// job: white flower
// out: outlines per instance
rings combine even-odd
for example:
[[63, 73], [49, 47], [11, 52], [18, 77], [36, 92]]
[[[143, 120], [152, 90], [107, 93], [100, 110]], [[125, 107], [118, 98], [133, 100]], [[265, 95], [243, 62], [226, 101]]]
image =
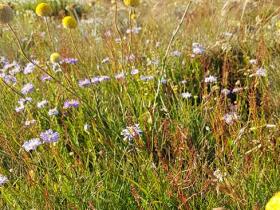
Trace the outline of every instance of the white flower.
[[35, 124], [36, 122], [37, 121], [33, 119], [31, 120], [26, 120], [24, 123], [25, 126], [29, 126]]
[[48, 113], [49, 116], [55, 116], [59, 114], [59, 112], [56, 107], [54, 108], [49, 110]]
[[191, 97], [192, 96], [191, 93], [187, 92], [185, 92], [180, 95], [185, 99], [187, 99]]
[[22, 146], [27, 152], [31, 151], [32, 150], [36, 150], [37, 147], [42, 144], [42, 143], [39, 138], [34, 138], [30, 140], [25, 142]]
[[179, 57], [183, 54], [179, 51], [177, 50], [174, 51], [169, 54], [174, 57]]
[[45, 107], [48, 103], [48, 101], [47, 100], [43, 100], [37, 103], [37, 107], [40, 109]]
[[205, 83], [216, 83], [217, 81], [217, 77], [211, 75], [205, 78]]
[[195, 55], [199, 55], [204, 53], [205, 51], [204, 47], [200, 44], [198, 43], [193, 43], [192, 46], [192, 53]]
[[134, 126], [130, 126], [122, 130], [121, 135], [124, 136], [124, 140], [127, 141], [127, 140], [130, 141], [134, 139], [135, 137], [139, 137], [143, 132], [140, 127], [139, 124], [135, 124]]
[[0, 175], [0, 186], [1, 186], [8, 182], [8, 178], [5, 176], [1, 174]]
[[223, 118], [223, 119], [228, 125], [232, 125], [234, 122], [234, 121], [238, 120], [238, 116], [237, 113], [233, 112], [232, 112], [225, 114]]
[[258, 68], [256, 72], [256, 75], [260, 77], [265, 77], [267, 74], [266, 69], [262, 68]]

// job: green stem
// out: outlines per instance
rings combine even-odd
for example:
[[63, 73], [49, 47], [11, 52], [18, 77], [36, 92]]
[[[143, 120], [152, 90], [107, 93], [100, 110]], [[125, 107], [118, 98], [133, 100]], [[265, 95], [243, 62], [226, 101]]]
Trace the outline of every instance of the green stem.
[[47, 17], [44, 17], [44, 21], [46, 25], [49, 38], [50, 41], [52, 45], [52, 48], [53, 52], [56, 52], [56, 50], [55, 46], [54, 41], [51, 35], [49, 26], [48, 22]]

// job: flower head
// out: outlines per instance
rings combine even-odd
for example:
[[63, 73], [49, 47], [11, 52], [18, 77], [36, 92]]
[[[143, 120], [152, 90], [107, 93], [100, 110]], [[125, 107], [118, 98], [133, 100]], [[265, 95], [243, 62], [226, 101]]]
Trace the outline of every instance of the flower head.
[[50, 143], [57, 142], [59, 138], [59, 133], [52, 130], [52, 129], [48, 129], [50, 130], [47, 130], [43, 132], [41, 132], [40, 137], [44, 143]]
[[1, 174], [0, 175], [0, 186], [1, 186], [8, 182], [8, 178], [5, 176]]
[[140, 0], [125, 0], [123, 1], [126, 6], [132, 7], [136, 7], [140, 4]]
[[28, 83], [24, 85], [21, 91], [21, 93], [25, 95], [32, 92], [34, 89], [34, 87], [32, 83]]
[[59, 63], [60, 61], [60, 54], [56, 52], [54, 53], [52, 53], [50, 57], [51, 64], [52, 63]]
[[64, 28], [73, 29], [77, 27], [77, 23], [76, 19], [71, 16], [67, 16], [63, 18], [62, 23], [64, 27]]
[[275, 194], [268, 202], [265, 207], [265, 210], [276, 210], [280, 209], [280, 192], [279, 192]]
[[13, 17], [13, 11], [9, 5], [5, 4], [0, 4], [0, 24], [6, 24], [12, 21]]
[[139, 137], [143, 132], [140, 127], [139, 124], [135, 124], [134, 126], [130, 126], [122, 130], [121, 134], [124, 138], [125, 141], [128, 140], [130, 141], [137, 137]]
[[59, 114], [59, 110], [58, 112], [57, 108], [52, 108], [54, 109], [50, 109], [48, 112], [48, 115], [51, 116], [55, 116]]
[[23, 142], [25, 143], [21, 146], [28, 152], [32, 150], [36, 150], [37, 147], [42, 144], [42, 143], [39, 138], [34, 138], [30, 140], [25, 142]]
[[76, 108], [79, 106], [79, 101], [72, 99], [73, 100], [68, 100], [64, 102], [64, 104], [63, 108], [66, 109], [73, 107]]
[[41, 3], [39, 4], [38, 4], [35, 11], [37, 15], [42, 17], [49, 16], [51, 15], [52, 11], [52, 9], [50, 5], [46, 3]]

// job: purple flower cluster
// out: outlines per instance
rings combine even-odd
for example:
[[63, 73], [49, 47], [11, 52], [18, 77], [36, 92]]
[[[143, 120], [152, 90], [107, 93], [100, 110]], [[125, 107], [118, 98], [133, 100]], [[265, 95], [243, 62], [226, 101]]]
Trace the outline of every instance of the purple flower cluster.
[[52, 130], [52, 129], [48, 129], [50, 130], [47, 130], [43, 132], [41, 132], [40, 137], [44, 143], [50, 143], [57, 142], [59, 139], [59, 133]]
[[79, 105], [79, 101], [72, 99], [70, 100], [68, 100], [64, 102], [64, 104], [63, 109], [67, 109], [72, 108], [70, 107], [77, 108]]
[[33, 150], [36, 150], [37, 147], [45, 143], [54, 143], [58, 141], [59, 139], [59, 133], [50, 129], [45, 131], [44, 131], [40, 133], [40, 138], [34, 138], [29, 140], [25, 142], [24, 143], [22, 146], [27, 152], [29, 152]]

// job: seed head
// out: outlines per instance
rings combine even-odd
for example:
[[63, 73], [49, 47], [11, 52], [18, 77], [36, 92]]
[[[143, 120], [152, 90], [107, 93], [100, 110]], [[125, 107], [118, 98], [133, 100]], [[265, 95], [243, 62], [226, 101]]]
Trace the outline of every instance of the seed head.
[[12, 21], [13, 17], [13, 11], [10, 6], [6, 4], [1, 4], [0, 2], [0, 24], [6, 24]]

